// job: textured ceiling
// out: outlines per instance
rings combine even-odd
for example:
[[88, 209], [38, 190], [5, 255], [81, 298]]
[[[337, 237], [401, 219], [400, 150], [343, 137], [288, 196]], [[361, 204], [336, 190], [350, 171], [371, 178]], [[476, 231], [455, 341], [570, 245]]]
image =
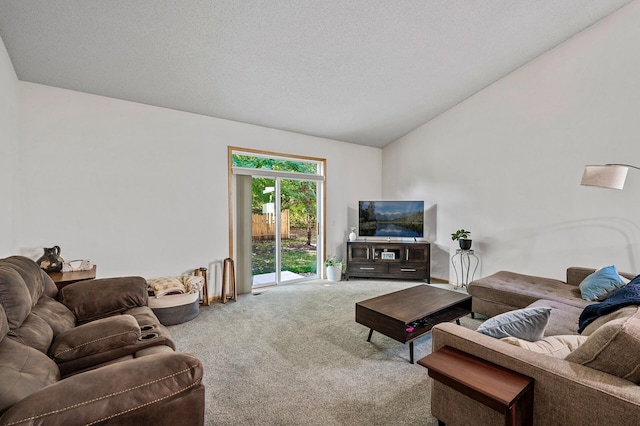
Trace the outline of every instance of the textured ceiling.
[[0, 33], [20, 80], [27, 81], [349, 142], [382, 147], [408, 133], [464, 99], [618, 9], [631, 0], [437, 0], [85, 0], [0, 0]]

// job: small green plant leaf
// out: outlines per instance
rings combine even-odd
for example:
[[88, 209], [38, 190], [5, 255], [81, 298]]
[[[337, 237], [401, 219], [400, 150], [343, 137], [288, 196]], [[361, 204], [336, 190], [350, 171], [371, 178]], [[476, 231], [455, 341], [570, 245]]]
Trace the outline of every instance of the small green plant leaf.
[[452, 239], [453, 241], [461, 239], [467, 239], [469, 236], [471, 232], [464, 229], [460, 229], [454, 233], [451, 234]]

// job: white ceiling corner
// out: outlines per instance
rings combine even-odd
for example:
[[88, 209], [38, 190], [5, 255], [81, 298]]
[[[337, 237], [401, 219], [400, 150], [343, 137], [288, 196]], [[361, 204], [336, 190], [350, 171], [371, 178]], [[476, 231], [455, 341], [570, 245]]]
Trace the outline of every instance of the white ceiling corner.
[[100, 1], [72, 0], [1, 0], [0, 5], [0, 34], [21, 80], [312, 135], [382, 148], [473, 94], [625, 5], [631, 0], [546, 0], [530, 1], [496, 0], [473, 1], [465, 0], [269, 0], [120, 0]]

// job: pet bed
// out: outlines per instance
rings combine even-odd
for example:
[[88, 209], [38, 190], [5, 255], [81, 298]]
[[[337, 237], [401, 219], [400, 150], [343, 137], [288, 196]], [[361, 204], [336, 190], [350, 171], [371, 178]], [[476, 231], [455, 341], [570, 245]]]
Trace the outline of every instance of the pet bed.
[[163, 325], [175, 325], [189, 321], [197, 317], [199, 313], [200, 291], [204, 281], [204, 276], [179, 276], [177, 277], [171, 277], [159, 278], [148, 280], [149, 294], [148, 305]]

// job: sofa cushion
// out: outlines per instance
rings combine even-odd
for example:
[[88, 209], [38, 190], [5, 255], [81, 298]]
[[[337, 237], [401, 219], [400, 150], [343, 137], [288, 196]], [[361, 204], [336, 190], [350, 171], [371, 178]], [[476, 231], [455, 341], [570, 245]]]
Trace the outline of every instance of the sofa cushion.
[[0, 342], [0, 370], [2, 374], [0, 382], [0, 414], [24, 398], [46, 386], [56, 382], [60, 379], [59, 369], [49, 357], [35, 349], [10, 339], [6, 338]]
[[585, 278], [579, 285], [582, 298], [589, 301], [601, 301], [606, 299], [611, 293], [625, 285], [613, 264], [599, 269]]
[[609, 322], [617, 319], [635, 317], [640, 319], [640, 306], [636, 305], [633, 305], [624, 307], [605, 315], [599, 317], [592, 322], [582, 331], [581, 335], [588, 336], [592, 334], [599, 328], [603, 325]]
[[527, 275], [506, 271], [502, 271], [474, 281], [468, 286], [468, 292], [474, 298], [492, 301], [498, 301], [502, 304], [511, 306], [515, 308], [523, 308], [540, 299], [553, 300], [581, 308], [591, 303], [582, 299], [578, 287], [558, 280]]
[[[141, 277], [119, 277], [84, 281], [68, 285], [62, 288], [58, 297], [61, 302], [74, 313], [79, 323], [86, 322], [116, 314], [138, 306], [146, 306], [148, 301], [147, 284], [145, 279]], [[98, 292], [101, 297], [95, 297]]]
[[616, 319], [603, 325], [590, 335], [582, 345], [565, 358], [568, 361], [580, 364], [626, 379], [640, 385], [640, 365], [638, 361], [638, 353], [640, 353], [640, 319], [633, 317]]
[[545, 330], [545, 336], [570, 335], [577, 335], [578, 323], [579, 317], [583, 310], [584, 309], [556, 301], [541, 299], [528, 306], [528, 308], [539, 307], [546, 307], [551, 308], [551, 312], [549, 321]]
[[561, 335], [559, 336], [549, 336], [537, 341], [532, 342], [514, 337], [508, 337], [501, 339], [507, 343], [526, 349], [530, 351], [544, 354], [552, 356], [555, 358], [564, 358], [586, 341], [587, 337], [578, 335]]
[[76, 317], [68, 308], [61, 303], [45, 295], [42, 295], [35, 306], [32, 310], [32, 313], [43, 319], [51, 328], [53, 332], [53, 337], [76, 326]]
[[13, 330], [19, 328], [29, 315], [41, 296], [55, 297], [58, 289], [48, 275], [38, 267], [36, 263], [30, 259], [22, 256], [13, 256], [0, 260], [0, 302], [4, 308], [7, 318], [9, 329]]
[[0, 341], [2, 341], [5, 337], [9, 331], [9, 328], [5, 312], [3, 307], [1, 303], [0, 306]]
[[3, 306], [5, 311], [8, 323], [10, 329], [18, 328], [31, 312], [32, 304], [31, 295], [20, 273], [11, 266], [4, 263], [0, 263], [0, 302]]
[[21, 326], [11, 331], [8, 337], [18, 342], [34, 348], [43, 353], [46, 354], [50, 346], [53, 339], [53, 332], [47, 323], [43, 319], [31, 313], [22, 324]]
[[551, 308], [542, 307], [536, 308], [526, 308], [512, 311], [490, 318], [479, 326], [477, 331], [495, 338], [514, 337], [531, 341], [536, 341], [542, 339], [551, 313]]
[[11, 256], [0, 261], [1, 265], [14, 269], [20, 276], [26, 285], [33, 301], [37, 301], [42, 294], [55, 298], [58, 291], [56, 286], [52, 279], [32, 260], [23, 256]]
[[87, 323], [62, 333], [55, 338], [48, 353], [56, 362], [64, 362], [104, 352], [134, 344], [141, 336], [140, 326], [132, 315], [120, 315], [113, 317], [105, 318]]
[[[177, 353], [151, 355], [110, 365], [70, 377], [53, 384], [50, 388], [33, 393], [7, 410], [2, 417], [3, 424], [74, 425], [114, 424], [125, 425], [161, 424], [156, 417], [151, 421], [144, 417], [144, 410], [161, 411], [163, 406], [202, 386], [203, 366], [198, 359], [187, 354]], [[203, 424], [203, 418], [191, 404], [179, 408], [182, 422], [177, 422], [173, 418], [173, 424]], [[136, 419], [127, 416], [140, 411], [142, 416]], [[204, 410], [204, 399], [199, 410]]]

